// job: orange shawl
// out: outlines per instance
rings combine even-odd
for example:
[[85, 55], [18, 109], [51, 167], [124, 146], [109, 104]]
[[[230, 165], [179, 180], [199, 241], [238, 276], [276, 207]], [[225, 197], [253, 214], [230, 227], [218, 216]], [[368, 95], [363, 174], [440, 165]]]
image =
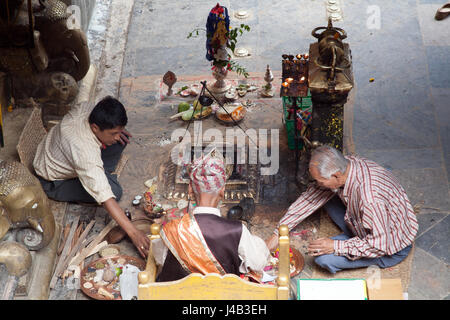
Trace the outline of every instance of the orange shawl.
[[226, 272], [214, 256], [208, 246], [205, 240], [198, 224], [192, 213], [187, 213], [181, 218], [170, 221], [163, 227], [160, 234], [164, 242], [169, 249], [184, 269], [192, 273], [199, 273], [203, 274], [212, 273], [217, 273], [224, 275]]

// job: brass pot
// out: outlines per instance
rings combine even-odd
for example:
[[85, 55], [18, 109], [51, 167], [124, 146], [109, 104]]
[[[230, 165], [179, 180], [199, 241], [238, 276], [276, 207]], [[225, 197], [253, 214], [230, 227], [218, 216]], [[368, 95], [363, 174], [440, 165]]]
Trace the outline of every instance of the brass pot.
[[32, 262], [32, 258], [30, 253], [25, 246], [16, 242], [5, 241], [0, 243], [0, 263], [4, 264], [9, 274], [15, 276], [20, 277], [27, 273], [30, 267]]

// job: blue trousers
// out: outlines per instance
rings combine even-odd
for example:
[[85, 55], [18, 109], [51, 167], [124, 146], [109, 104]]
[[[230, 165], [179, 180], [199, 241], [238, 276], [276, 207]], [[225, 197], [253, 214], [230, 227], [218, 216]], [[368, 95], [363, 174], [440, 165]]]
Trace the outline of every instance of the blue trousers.
[[[409, 245], [400, 251], [390, 256], [384, 256], [377, 258], [362, 258], [355, 260], [351, 260], [343, 256], [339, 256], [332, 254], [327, 254], [319, 256], [314, 260], [316, 264], [334, 274], [344, 269], [350, 269], [366, 267], [373, 265], [383, 268], [391, 267], [399, 263], [407, 257], [413, 245]], [[331, 238], [334, 240], [346, 240], [354, 237], [353, 233], [349, 230], [344, 220], [344, 216], [346, 211], [346, 208], [338, 196], [334, 196], [324, 207], [330, 217], [344, 233]]]

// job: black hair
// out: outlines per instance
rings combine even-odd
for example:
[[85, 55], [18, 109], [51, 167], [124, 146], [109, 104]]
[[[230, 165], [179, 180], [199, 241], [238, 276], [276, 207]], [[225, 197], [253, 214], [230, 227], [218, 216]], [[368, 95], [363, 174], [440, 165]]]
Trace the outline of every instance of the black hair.
[[111, 96], [107, 96], [100, 101], [99, 101], [93, 109], [89, 116], [89, 124], [96, 124], [100, 129], [102, 131], [106, 129], [112, 129], [119, 126], [125, 127], [128, 120], [125, 108], [121, 102]]

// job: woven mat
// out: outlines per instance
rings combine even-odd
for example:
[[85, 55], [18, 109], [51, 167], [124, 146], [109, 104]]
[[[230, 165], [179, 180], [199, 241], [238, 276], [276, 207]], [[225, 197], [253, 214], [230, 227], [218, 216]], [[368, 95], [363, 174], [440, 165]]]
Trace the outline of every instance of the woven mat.
[[25, 165], [33, 174], [34, 170], [32, 165], [38, 144], [39, 144], [46, 134], [47, 132], [44, 127], [41, 116], [41, 109], [34, 104], [33, 110], [20, 136], [17, 146], [17, 150], [21, 163]]
[[[378, 269], [382, 279], [401, 279], [403, 292], [407, 292], [409, 284], [413, 258], [415, 249], [414, 244], [408, 256], [400, 263], [390, 268]], [[315, 264], [314, 263], [312, 278], [326, 279], [341, 278], [353, 278], [374, 279], [373, 269], [364, 268], [343, 270], [333, 275]], [[318, 237], [332, 237], [342, 233], [335, 223], [331, 219], [325, 211], [326, 210], [321, 210], [320, 215], [320, 226], [318, 232]]]

